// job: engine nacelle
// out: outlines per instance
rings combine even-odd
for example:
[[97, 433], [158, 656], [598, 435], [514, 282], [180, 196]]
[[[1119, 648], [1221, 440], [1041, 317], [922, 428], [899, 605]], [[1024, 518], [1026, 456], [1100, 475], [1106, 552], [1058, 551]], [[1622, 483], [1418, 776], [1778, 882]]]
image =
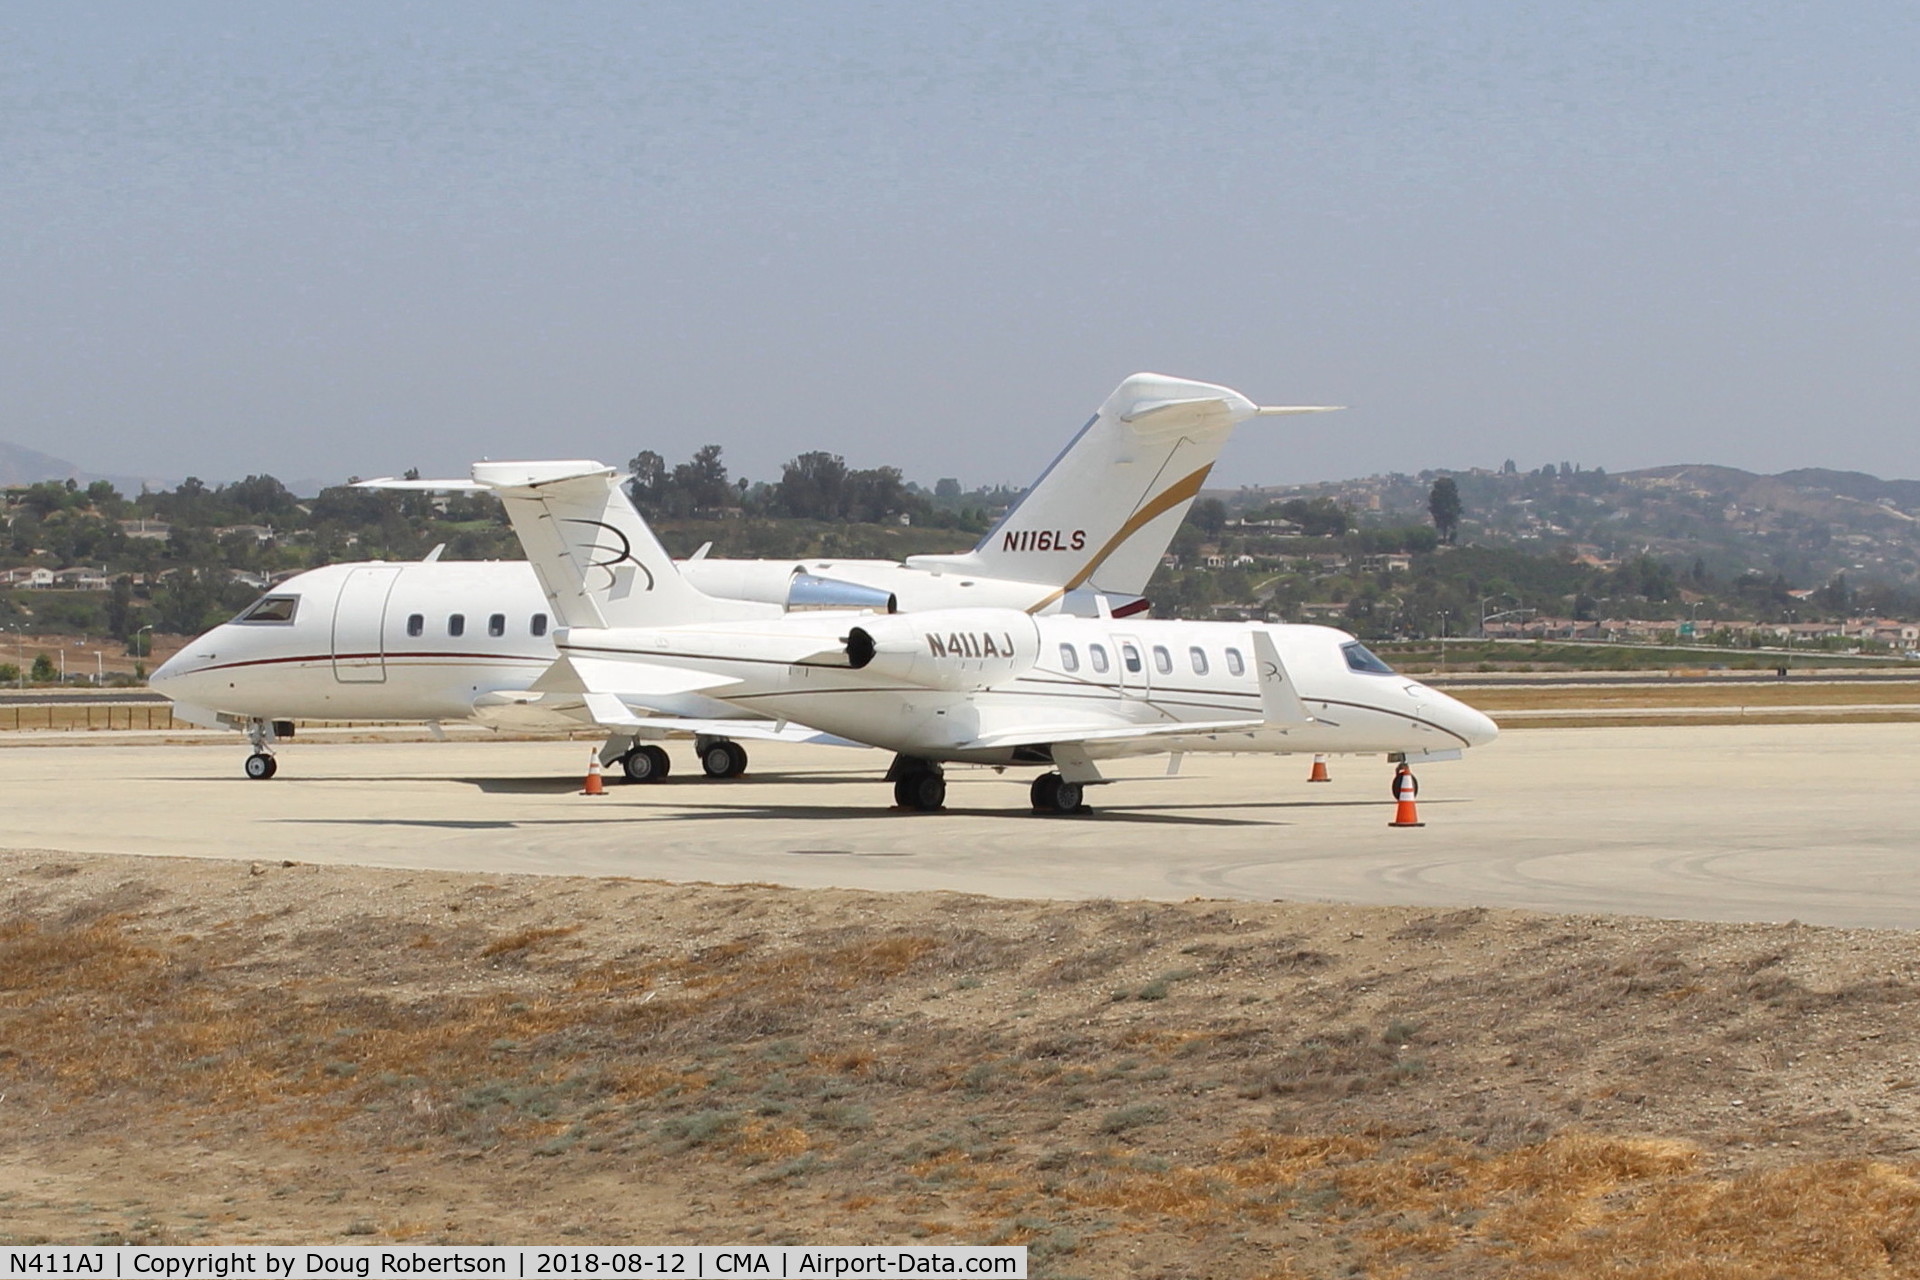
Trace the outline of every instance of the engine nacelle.
[[682, 577], [706, 595], [775, 604], [789, 611], [812, 609], [868, 609], [889, 613], [897, 611], [898, 603], [891, 591], [810, 573], [802, 566], [791, 562], [701, 559], [678, 562]]
[[850, 667], [872, 674], [943, 690], [972, 691], [1004, 684], [1031, 669], [1039, 659], [1039, 630], [1031, 615], [1012, 609], [928, 610], [867, 620], [852, 628], [845, 643]]

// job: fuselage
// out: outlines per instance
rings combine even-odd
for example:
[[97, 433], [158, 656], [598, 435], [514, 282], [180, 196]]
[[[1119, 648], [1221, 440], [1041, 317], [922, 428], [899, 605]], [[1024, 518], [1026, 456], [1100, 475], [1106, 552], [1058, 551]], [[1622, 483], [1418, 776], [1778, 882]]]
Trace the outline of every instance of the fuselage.
[[525, 562], [356, 563], [323, 567], [291, 578], [237, 618], [200, 635], [154, 673], [149, 683], [174, 700], [234, 716], [294, 719], [458, 719], [471, 716], [488, 694], [524, 692], [555, 660], [553, 615], [532, 570]]
[[[553, 635], [558, 622], [533, 571], [525, 561], [446, 562], [344, 562], [291, 577], [233, 620], [198, 636], [152, 675], [150, 685], [176, 701], [234, 717], [274, 719], [487, 720], [531, 728], [578, 727], [582, 715], [546, 713], [537, 701], [518, 700], [557, 657]], [[861, 606], [931, 608], [974, 604], [1004, 607], [1090, 608], [1090, 602], [1043, 585], [910, 569], [893, 561], [694, 561], [680, 566], [687, 579], [713, 594], [804, 609]], [[752, 714], [695, 694], [652, 701], [655, 711], [720, 720]]]
[[[919, 758], [998, 764], [1044, 759], [1033, 747], [1049, 738], [1080, 743], [1092, 759], [1162, 752], [1450, 752], [1492, 741], [1498, 729], [1488, 717], [1428, 685], [1394, 673], [1345, 632], [1318, 626], [1046, 617], [977, 609], [970, 624], [949, 632], [930, 620], [916, 639], [916, 614], [884, 620], [902, 639], [897, 662], [853, 667], [831, 655], [845, 650], [853, 622], [844, 617], [796, 617], [695, 628], [561, 632], [560, 652], [590, 662], [634, 662], [709, 672], [730, 682], [706, 692], [737, 707]], [[1309, 718], [1293, 725], [1264, 723], [1253, 639], [1256, 629], [1270, 636]]]

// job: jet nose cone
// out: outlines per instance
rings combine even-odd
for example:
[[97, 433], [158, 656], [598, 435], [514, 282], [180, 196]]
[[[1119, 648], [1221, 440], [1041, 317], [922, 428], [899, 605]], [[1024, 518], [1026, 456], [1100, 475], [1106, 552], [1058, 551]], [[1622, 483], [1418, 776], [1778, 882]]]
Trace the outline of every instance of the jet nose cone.
[[1485, 714], [1448, 695], [1424, 686], [1429, 699], [1429, 713], [1437, 724], [1458, 737], [1469, 747], [1485, 746], [1495, 740], [1500, 732], [1497, 724]]
[[177, 687], [183, 672], [182, 654], [177, 653], [165, 661], [148, 676], [148, 684], [150, 688], [166, 694], [170, 686]]
[[172, 700], [191, 702], [205, 679], [202, 668], [197, 660], [189, 657], [188, 650], [183, 649], [171, 657], [149, 675], [148, 686]]
[[1473, 708], [1460, 704], [1460, 716], [1462, 723], [1459, 730], [1471, 746], [1477, 747], [1489, 744], [1498, 737], [1499, 731], [1497, 723], [1483, 713]]

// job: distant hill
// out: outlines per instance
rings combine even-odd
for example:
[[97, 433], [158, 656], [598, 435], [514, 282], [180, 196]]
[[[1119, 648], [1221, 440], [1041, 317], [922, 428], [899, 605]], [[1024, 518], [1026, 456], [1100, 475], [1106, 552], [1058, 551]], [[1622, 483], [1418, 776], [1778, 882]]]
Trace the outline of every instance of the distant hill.
[[171, 482], [154, 478], [92, 472], [70, 461], [5, 441], [0, 441], [0, 487], [33, 484], [48, 481], [64, 481], [71, 478], [82, 486], [102, 479], [110, 481], [123, 495], [137, 494], [143, 484], [154, 489], [170, 487]]
[[1543, 467], [1533, 471], [1479, 468], [1384, 475], [1322, 484], [1212, 492], [1237, 511], [1253, 511], [1292, 497], [1329, 497], [1350, 509], [1363, 525], [1427, 524], [1427, 498], [1433, 481], [1443, 474], [1455, 477], [1463, 506], [1460, 541], [1492, 546], [1565, 547], [1611, 560], [1645, 553], [1685, 568], [1698, 562], [1724, 579], [1745, 571], [1783, 576], [1794, 585], [1817, 586], [1839, 574], [1906, 587], [1920, 586], [1920, 480], [1886, 480], [1864, 473], [1807, 467], [1770, 476], [1710, 464], [1682, 464], [1615, 473], [1594, 469]]

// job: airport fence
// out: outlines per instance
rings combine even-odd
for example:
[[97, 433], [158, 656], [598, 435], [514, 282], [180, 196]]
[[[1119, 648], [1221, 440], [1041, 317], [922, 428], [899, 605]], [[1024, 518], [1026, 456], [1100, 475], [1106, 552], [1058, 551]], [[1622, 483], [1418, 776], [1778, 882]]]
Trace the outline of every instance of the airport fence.
[[91, 729], [110, 730], [154, 729], [165, 730], [188, 726], [174, 720], [171, 704], [74, 704], [51, 698], [45, 702], [0, 706], [0, 728], [15, 731], [56, 730], [70, 731]]

